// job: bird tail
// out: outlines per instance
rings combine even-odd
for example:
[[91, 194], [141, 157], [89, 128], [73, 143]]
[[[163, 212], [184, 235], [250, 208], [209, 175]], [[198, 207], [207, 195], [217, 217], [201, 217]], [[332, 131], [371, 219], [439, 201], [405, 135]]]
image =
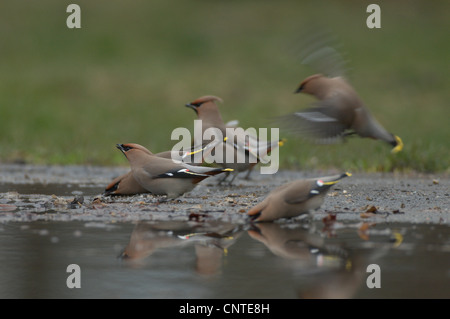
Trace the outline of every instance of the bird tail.
[[311, 189], [309, 193], [309, 197], [313, 197], [321, 194], [325, 194], [333, 185], [337, 183], [343, 178], [351, 176], [351, 174], [347, 172], [342, 174], [338, 175], [324, 177], [318, 178], [314, 178], [315, 184]]
[[259, 160], [265, 156], [271, 153], [273, 149], [283, 146], [287, 141], [287, 139], [283, 138], [282, 139], [271, 141], [261, 142], [263, 141], [256, 141], [256, 143], [249, 143], [246, 147], [246, 151], [247, 151], [252, 155]]
[[345, 172], [345, 173], [338, 175], [330, 176], [317, 179], [321, 181], [323, 185], [333, 185], [339, 182], [343, 178], [352, 176], [352, 174], [348, 172]]
[[400, 137], [398, 136], [394, 136], [395, 142], [396, 143], [394, 148], [390, 152], [394, 154], [402, 150], [404, 145]]
[[230, 173], [234, 171], [234, 169], [228, 168], [223, 168], [217, 167], [219, 168], [214, 168], [207, 172], [204, 172], [204, 174], [210, 175], [212, 176], [223, 173]]

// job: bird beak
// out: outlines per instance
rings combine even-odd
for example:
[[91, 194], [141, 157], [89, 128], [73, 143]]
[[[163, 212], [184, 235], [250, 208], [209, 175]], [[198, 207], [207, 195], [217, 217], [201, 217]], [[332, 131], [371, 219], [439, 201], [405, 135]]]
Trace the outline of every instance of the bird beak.
[[294, 94], [299, 93], [301, 93], [303, 89], [303, 86], [299, 86], [294, 92]]
[[116, 144], [116, 146], [121, 152], [125, 154], [125, 150], [123, 146], [123, 144]]
[[193, 109], [197, 114], [198, 112], [196, 106], [190, 103], [186, 103], [188, 104], [185, 104], [185, 106], [190, 108]]
[[259, 222], [256, 220], [260, 217], [261, 213], [262, 212], [257, 212], [257, 213], [247, 216], [249, 221], [252, 223], [255, 222]]

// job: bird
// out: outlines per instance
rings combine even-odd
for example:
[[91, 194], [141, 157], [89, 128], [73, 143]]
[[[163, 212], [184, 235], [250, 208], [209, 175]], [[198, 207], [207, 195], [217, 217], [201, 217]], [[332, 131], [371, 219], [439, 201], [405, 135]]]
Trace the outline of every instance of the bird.
[[[193, 138], [196, 144], [200, 144], [211, 143], [210, 139], [203, 140], [204, 135], [206, 130], [213, 130], [212, 134], [220, 134], [225, 137], [224, 141], [220, 144], [216, 145], [216, 151], [222, 152], [216, 157], [216, 153], [212, 154], [213, 149], [209, 149], [211, 157], [205, 156], [208, 163], [217, 159], [216, 163], [224, 167], [228, 167], [233, 169], [234, 175], [229, 183], [232, 184], [237, 175], [241, 172], [248, 171], [244, 179], [249, 179], [251, 173], [255, 165], [263, 161], [263, 157], [270, 153], [273, 149], [284, 144], [286, 140], [282, 139], [273, 141], [260, 141], [256, 136], [249, 134], [241, 128], [237, 126], [238, 121], [235, 120], [224, 124], [217, 102], [224, 103], [222, 98], [212, 95], [206, 95], [184, 105], [196, 111], [198, 119], [202, 121], [202, 136]], [[227, 173], [223, 179], [219, 183], [223, 182], [231, 173]], [[233, 154], [229, 157], [231, 161], [227, 160], [227, 154]]]
[[[137, 194], [148, 193], [148, 191], [137, 182], [132, 173], [132, 170], [126, 173], [115, 178], [107, 185], [103, 194], [104, 196], [123, 195], [133, 195]], [[152, 153], [148, 149], [141, 145], [140, 150], [145, 153], [151, 155]]]
[[125, 156], [128, 160], [130, 165], [133, 178], [147, 191], [155, 195], [166, 195], [168, 199], [173, 199], [183, 195], [195, 188], [197, 184], [208, 177], [232, 170], [228, 168], [219, 168], [190, 165], [182, 162], [175, 162], [170, 159], [159, 157], [153, 154], [141, 145], [134, 143], [118, 144], [116, 146]]
[[226, 143], [222, 143], [223, 148], [222, 151], [225, 157], [230, 151], [233, 155], [232, 161], [225, 161], [223, 165], [232, 169], [235, 171], [227, 173], [219, 183], [224, 182], [229, 175], [233, 174], [232, 179], [227, 183], [231, 185], [240, 172], [246, 172], [244, 179], [248, 180], [252, 171], [257, 164], [266, 161], [265, 158], [271, 151], [277, 147], [283, 146], [287, 139], [282, 139], [271, 141], [261, 141], [251, 135], [246, 135], [241, 131], [237, 131], [235, 142], [228, 138]]
[[301, 63], [311, 69], [311, 75], [304, 78], [296, 88], [294, 93], [304, 93], [314, 96], [317, 100], [313, 102], [311, 107], [293, 113], [278, 117], [275, 121], [279, 126], [316, 143], [328, 144], [344, 141], [346, 137], [351, 135], [383, 141], [392, 146], [391, 153], [397, 153], [403, 149], [403, 143], [401, 138], [387, 131], [370, 112], [350, 82], [348, 73], [352, 69], [349, 62], [348, 56], [342, 49], [342, 44], [333, 33], [320, 26], [314, 26], [305, 30], [297, 42], [297, 56], [301, 59]]
[[[197, 113], [198, 119], [202, 120], [202, 139], [204, 131], [210, 128], [215, 128], [220, 130], [223, 136], [226, 136], [226, 130], [227, 126], [223, 121], [221, 114], [217, 105], [217, 102], [223, 103], [223, 100], [219, 97], [212, 95], [207, 95], [200, 97], [191, 102], [185, 104], [185, 106], [191, 108]], [[199, 145], [199, 142], [194, 143]]]
[[[113, 179], [106, 187], [103, 194], [104, 196], [127, 195], [133, 195], [145, 193], [149, 192], [137, 182], [132, 173], [132, 171], [130, 171]], [[189, 163], [192, 165], [198, 165], [192, 161], [192, 156], [199, 152], [203, 152], [209, 148], [214, 146], [214, 144], [210, 144], [205, 147], [201, 147], [193, 148], [191, 150], [183, 152], [184, 151], [175, 151], [171, 150], [158, 153], [154, 154], [155, 156], [168, 159], [173, 159], [178, 158]], [[140, 144], [140, 150], [143, 152], [151, 155], [153, 153], [146, 148]]]
[[313, 107], [289, 114], [280, 118], [282, 125], [294, 132], [312, 139], [320, 143], [331, 143], [341, 140], [350, 135], [355, 134], [363, 138], [370, 138], [383, 141], [392, 146], [391, 153], [397, 153], [403, 149], [403, 143], [401, 138], [387, 131], [376, 119], [370, 112], [361, 99], [355, 90], [344, 77], [340, 76], [331, 77], [321, 74], [314, 74], [304, 79], [299, 85], [294, 93], [304, 93], [314, 96], [318, 100]]
[[130, 195], [133, 195], [147, 193], [149, 192], [137, 182], [132, 173], [132, 171], [130, 171], [113, 179], [106, 187], [103, 193], [104, 196]]
[[342, 174], [315, 178], [304, 179], [300, 179], [281, 185], [273, 190], [259, 203], [250, 209], [247, 214], [251, 222], [268, 222], [283, 218], [290, 218], [305, 214], [317, 209], [324, 203], [325, 196], [332, 186], [342, 179], [352, 175], [347, 172]]

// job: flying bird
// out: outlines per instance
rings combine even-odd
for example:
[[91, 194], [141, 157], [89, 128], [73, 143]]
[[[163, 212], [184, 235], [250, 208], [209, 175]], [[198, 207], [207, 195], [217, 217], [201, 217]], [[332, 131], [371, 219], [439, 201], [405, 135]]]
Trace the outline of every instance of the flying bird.
[[318, 99], [314, 106], [282, 117], [281, 118], [284, 127], [293, 132], [314, 140], [320, 143], [332, 143], [354, 134], [364, 138], [370, 138], [383, 141], [392, 146], [391, 153], [397, 153], [403, 149], [403, 143], [401, 138], [387, 131], [376, 119], [370, 112], [364, 104], [354, 89], [345, 78], [339, 76], [335, 77], [330, 77], [320, 74], [314, 74], [303, 80], [297, 88], [295, 93], [304, 93], [312, 95]]
[[371, 113], [356, 91], [347, 79], [346, 71], [348, 70], [347, 61], [344, 57], [336, 48], [339, 44], [326, 32], [312, 32], [306, 37], [308, 43], [303, 42], [301, 58], [303, 64], [310, 66], [315, 72], [301, 81], [294, 93], [304, 93], [314, 96], [317, 100], [311, 107], [280, 117], [276, 121], [279, 125], [295, 134], [302, 136], [315, 142], [324, 144], [342, 141], [349, 135], [357, 135], [363, 138], [369, 138], [383, 141], [392, 146], [391, 153], [397, 153], [403, 149], [403, 143], [401, 138], [386, 130]]

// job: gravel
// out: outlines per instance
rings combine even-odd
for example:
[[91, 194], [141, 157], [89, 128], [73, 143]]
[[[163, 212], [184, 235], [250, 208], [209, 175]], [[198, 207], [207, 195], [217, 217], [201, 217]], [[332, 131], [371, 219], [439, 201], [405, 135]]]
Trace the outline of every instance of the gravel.
[[[273, 175], [260, 175], [256, 169], [252, 174], [250, 181], [238, 177], [232, 185], [218, 185], [219, 176], [210, 178], [200, 183], [194, 190], [175, 200], [165, 201], [165, 197], [158, 197], [146, 194], [130, 196], [105, 197], [101, 194], [106, 185], [116, 176], [128, 171], [129, 167], [61, 166], [43, 166], [12, 164], [0, 164], [0, 222], [45, 220], [50, 221], [68, 221], [77, 220], [108, 223], [148, 220], [220, 220], [237, 223], [247, 223], [246, 211], [265, 197], [274, 187], [295, 179], [342, 173], [335, 170], [310, 172], [292, 171], [280, 171]], [[331, 189], [322, 207], [310, 215], [312, 219], [335, 218], [339, 221], [428, 223], [450, 225], [450, 177], [446, 175], [430, 174], [354, 173], [351, 177], [344, 179]], [[303, 216], [288, 220], [283, 219], [276, 222], [294, 223]]]

